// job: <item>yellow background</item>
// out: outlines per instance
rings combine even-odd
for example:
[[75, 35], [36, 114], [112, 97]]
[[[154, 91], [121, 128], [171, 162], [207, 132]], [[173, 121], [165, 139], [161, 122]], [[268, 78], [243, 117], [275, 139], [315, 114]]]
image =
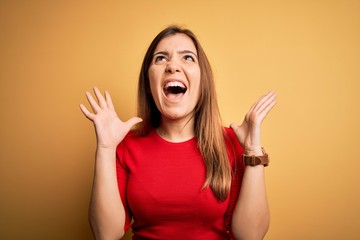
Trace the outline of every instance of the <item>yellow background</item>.
[[266, 240], [289, 239], [360, 239], [360, 177], [360, 161], [359, 148], [360, 140], [360, 0], [319, 1], [315, 0], [297, 1], [276, 0], [272, 1], [184, 1], [0, 1], [0, 191], [0, 239], [92, 239], [86, 217], [93, 175], [95, 138], [92, 124], [81, 114], [78, 105], [86, 102], [84, 92], [94, 86], [111, 91], [119, 116], [125, 120], [136, 114], [136, 83], [141, 61], [150, 42], [159, 31], [170, 24], [176, 23], [190, 28], [197, 34], [206, 51], [214, 69], [222, 116], [226, 125], [234, 121], [240, 123], [252, 103], [261, 95], [272, 89], [278, 93], [278, 103], [264, 123], [262, 140], [271, 157], [271, 166], [266, 169], [268, 193], [271, 210], [271, 224]]

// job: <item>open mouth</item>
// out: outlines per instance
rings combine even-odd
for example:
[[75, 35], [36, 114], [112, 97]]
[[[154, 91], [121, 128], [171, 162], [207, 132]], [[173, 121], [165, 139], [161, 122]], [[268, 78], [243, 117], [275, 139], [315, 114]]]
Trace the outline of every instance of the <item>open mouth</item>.
[[170, 82], [166, 83], [163, 89], [164, 92], [166, 96], [167, 97], [171, 99], [175, 99], [179, 98], [185, 94], [187, 90], [187, 88], [183, 83], [175, 81], [176, 82]]

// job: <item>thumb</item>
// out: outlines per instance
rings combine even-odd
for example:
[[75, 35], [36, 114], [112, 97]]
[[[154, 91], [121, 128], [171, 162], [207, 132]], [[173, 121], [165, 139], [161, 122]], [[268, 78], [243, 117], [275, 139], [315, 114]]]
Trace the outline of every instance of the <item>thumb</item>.
[[143, 120], [141, 118], [137, 117], [134, 117], [130, 119], [126, 122], [126, 125], [130, 128], [131, 128], [138, 123], [142, 122]]
[[231, 123], [230, 125], [230, 129], [231, 127], [236, 134], [239, 128], [239, 126], [235, 123]]
[[242, 131], [244, 130], [242, 124], [241, 126], [237, 125], [239, 124], [233, 123], [231, 124], [230, 125], [230, 126], [233, 130], [235, 134], [241, 145], [243, 144], [244, 140], [244, 133]]

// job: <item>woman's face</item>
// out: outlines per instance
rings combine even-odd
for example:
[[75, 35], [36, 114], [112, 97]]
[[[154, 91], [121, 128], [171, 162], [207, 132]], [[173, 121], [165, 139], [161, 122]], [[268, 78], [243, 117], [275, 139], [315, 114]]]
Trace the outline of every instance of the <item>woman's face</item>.
[[148, 71], [151, 93], [158, 109], [162, 115], [162, 117], [170, 120], [189, 119], [193, 116], [195, 107], [198, 101], [200, 93], [200, 70], [198, 62], [197, 51], [195, 46], [190, 38], [184, 34], [174, 34], [166, 37], [160, 41], [155, 50], [152, 61]]

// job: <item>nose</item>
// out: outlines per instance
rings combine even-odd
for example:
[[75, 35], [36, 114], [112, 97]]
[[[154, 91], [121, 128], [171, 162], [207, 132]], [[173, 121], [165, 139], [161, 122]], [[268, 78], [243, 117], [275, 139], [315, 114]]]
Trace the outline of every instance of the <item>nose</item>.
[[181, 70], [181, 68], [179, 64], [174, 60], [170, 60], [167, 64], [165, 71], [168, 73], [173, 73], [180, 72]]

